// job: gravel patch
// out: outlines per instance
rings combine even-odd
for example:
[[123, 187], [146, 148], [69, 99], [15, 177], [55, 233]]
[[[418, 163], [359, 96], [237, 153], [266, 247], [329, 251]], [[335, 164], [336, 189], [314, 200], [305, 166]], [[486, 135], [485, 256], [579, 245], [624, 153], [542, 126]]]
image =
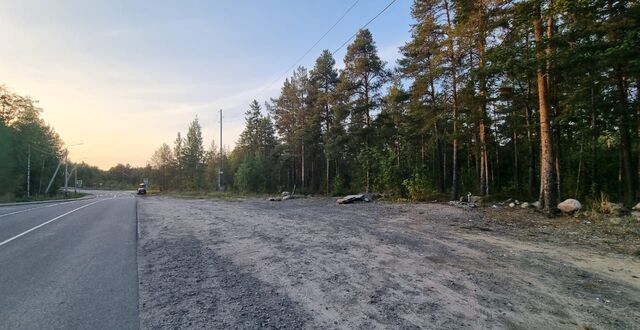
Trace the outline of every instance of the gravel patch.
[[274, 202], [252, 199], [234, 201], [185, 199], [151, 196], [138, 199], [140, 235], [138, 255], [141, 325], [144, 329], [309, 328], [362, 329], [381, 328], [422, 329], [498, 328], [557, 329], [602, 328], [608, 329], [635, 328], [640, 324], [640, 262], [635, 257], [549, 242], [527, 241], [491, 226], [480, 211], [466, 210], [439, 204], [401, 204], [367, 203], [336, 205], [334, 199], [314, 198]]

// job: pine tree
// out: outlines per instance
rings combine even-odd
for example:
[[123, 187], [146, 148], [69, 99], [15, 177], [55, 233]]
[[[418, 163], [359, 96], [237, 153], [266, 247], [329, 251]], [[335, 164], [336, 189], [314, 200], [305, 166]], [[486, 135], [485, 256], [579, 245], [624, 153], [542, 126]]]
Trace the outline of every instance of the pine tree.
[[331, 134], [331, 128], [334, 119], [332, 107], [334, 103], [335, 93], [338, 82], [338, 73], [335, 67], [336, 63], [332, 55], [328, 50], [324, 50], [320, 56], [316, 61], [314, 68], [310, 73], [311, 84], [313, 86], [316, 99], [315, 102], [319, 118], [323, 125], [323, 132], [322, 136], [323, 146], [323, 150], [325, 161], [325, 186], [326, 194], [330, 194], [330, 188], [331, 184], [330, 175], [330, 160], [333, 155], [329, 146], [333, 138]]
[[346, 95], [350, 108], [350, 131], [356, 151], [363, 163], [358, 166], [364, 169], [364, 185], [367, 192], [371, 190], [371, 170], [373, 160], [370, 152], [373, 141], [371, 141], [373, 137], [371, 128], [372, 114], [380, 108], [382, 88], [389, 78], [389, 73], [385, 68], [385, 62], [380, 59], [377, 53], [377, 48], [369, 30], [363, 29], [358, 32], [354, 41], [349, 45], [344, 59], [345, 67], [341, 74], [339, 89]]
[[190, 185], [190, 188], [194, 188], [199, 190], [204, 188], [205, 184], [203, 176], [204, 172], [204, 151], [202, 133], [198, 118], [196, 117], [190, 124], [182, 149], [182, 156], [184, 169]]

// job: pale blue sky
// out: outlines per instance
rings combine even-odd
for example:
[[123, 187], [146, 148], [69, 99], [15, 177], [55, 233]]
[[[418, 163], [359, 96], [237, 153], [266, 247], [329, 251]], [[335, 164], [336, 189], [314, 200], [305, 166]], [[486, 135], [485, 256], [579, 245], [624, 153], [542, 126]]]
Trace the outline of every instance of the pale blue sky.
[[[214, 136], [218, 139], [217, 109], [225, 110], [225, 131], [223, 144], [232, 148], [242, 128], [244, 111], [255, 97], [261, 102], [277, 95], [281, 83], [271, 84], [290, 66], [353, 4], [355, 0], [305, 1], [83, 1], [62, 0], [57, 1], [3, 0], [0, 6], [0, 82], [17, 92], [35, 96], [45, 110], [44, 117], [60, 134], [67, 143], [84, 142], [72, 150], [72, 156], [106, 168], [119, 162], [143, 166], [161, 142], [171, 143], [178, 130], [184, 131], [195, 115], [199, 115], [208, 145]], [[377, 43], [381, 57], [393, 65], [398, 56], [397, 48], [409, 39], [411, 0], [399, 0], [369, 26]], [[361, 0], [353, 9], [300, 64], [310, 68], [323, 48], [334, 50], [388, 4], [390, 0]], [[336, 54], [336, 60], [341, 66], [343, 50]]]

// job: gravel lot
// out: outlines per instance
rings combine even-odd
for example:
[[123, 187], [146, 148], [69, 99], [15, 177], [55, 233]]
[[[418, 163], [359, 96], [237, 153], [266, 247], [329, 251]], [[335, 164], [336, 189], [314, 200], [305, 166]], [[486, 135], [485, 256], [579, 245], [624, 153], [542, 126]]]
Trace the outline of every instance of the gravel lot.
[[441, 204], [401, 204], [371, 203], [336, 205], [333, 199], [313, 198], [274, 202], [259, 199], [223, 200], [180, 199], [148, 196], [138, 199], [139, 232], [138, 259], [141, 327], [147, 329], [279, 328], [288, 329], [314, 328], [361, 329], [381, 328], [472, 329], [485, 328], [538, 329], [639, 329], [640, 319], [640, 258], [557, 239], [524, 234], [532, 229], [496, 224], [496, 217], [483, 211], [461, 209]]

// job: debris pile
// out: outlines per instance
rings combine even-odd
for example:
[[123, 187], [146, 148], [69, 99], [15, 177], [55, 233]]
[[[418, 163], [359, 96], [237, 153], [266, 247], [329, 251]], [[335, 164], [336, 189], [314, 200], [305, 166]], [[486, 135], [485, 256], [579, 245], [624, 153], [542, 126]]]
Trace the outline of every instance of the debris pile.
[[291, 199], [296, 198], [292, 194], [286, 191], [283, 191], [280, 197], [270, 197], [266, 200], [271, 201], [282, 201]]
[[370, 202], [371, 198], [365, 194], [358, 194], [354, 195], [348, 195], [344, 197], [340, 198], [336, 200], [336, 203], [341, 204], [349, 204], [355, 202], [361, 201], [366, 202]]

